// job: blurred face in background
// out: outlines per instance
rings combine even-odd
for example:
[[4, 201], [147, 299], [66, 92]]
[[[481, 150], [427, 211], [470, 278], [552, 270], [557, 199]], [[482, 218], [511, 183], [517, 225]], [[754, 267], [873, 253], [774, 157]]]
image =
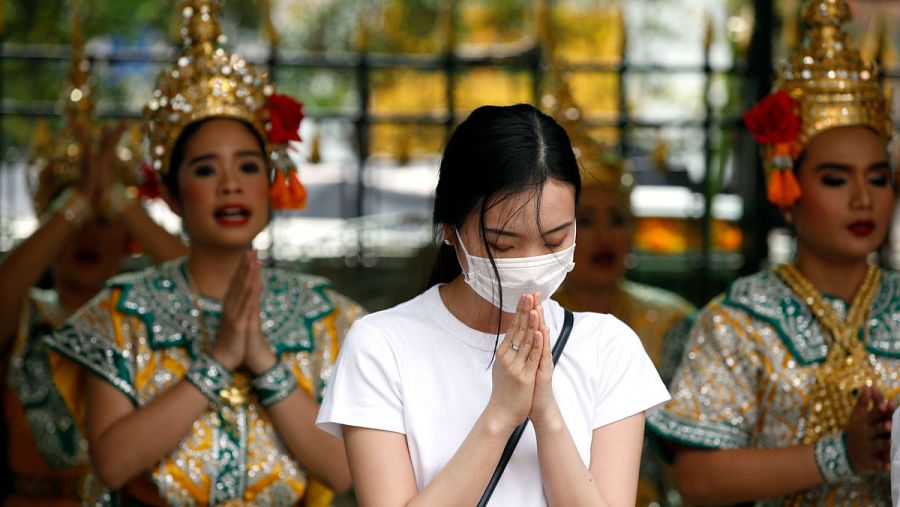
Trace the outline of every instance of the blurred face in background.
[[893, 179], [885, 145], [876, 133], [866, 127], [840, 127], [818, 134], [807, 144], [796, 174], [803, 195], [786, 213], [786, 218], [796, 229], [798, 248], [806, 255], [813, 255], [825, 261], [842, 263], [863, 261], [885, 241], [894, 208]]
[[118, 273], [122, 262], [127, 252], [128, 237], [123, 226], [118, 223], [105, 223], [101, 221], [90, 221], [78, 233], [72, 236], [60, 250], [51, 268], [54, 282], [57, 286], [61, 285], [81, 291], [99, 291], [105, 281]]
[[598, 184], [591, 184], [583, 186], [580, 204], [576, 213], [578, 228], [578, 235], [575, 253], [575, 267], [567, 279], [567, 284], [578, 285], [587, 285], [607, 288], [615, 286], [624, 275], [626, 260], [631, 248], [633, 231], [629, 200], [626, 195]]

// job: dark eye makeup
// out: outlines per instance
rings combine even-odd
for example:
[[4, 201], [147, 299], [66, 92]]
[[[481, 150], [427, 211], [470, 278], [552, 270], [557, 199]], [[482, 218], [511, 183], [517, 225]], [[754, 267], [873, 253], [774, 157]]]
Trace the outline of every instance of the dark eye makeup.
[[215, 170], [211, 165], [199, 165], [194, 167], [192, 171], [195, 176], [204, 177], [214, 174]]
[[846, 182], [846, 178], [832, 175], [825, 175], [821, 178], [821, 182], [825, 185], [831, 187], [837, 187], [842, 185]]
[[245, 162], [241, 164], [241, 171], [247, 173], [257, 173], [260, 171], [260, 167], [258, 163], [252, 162]]

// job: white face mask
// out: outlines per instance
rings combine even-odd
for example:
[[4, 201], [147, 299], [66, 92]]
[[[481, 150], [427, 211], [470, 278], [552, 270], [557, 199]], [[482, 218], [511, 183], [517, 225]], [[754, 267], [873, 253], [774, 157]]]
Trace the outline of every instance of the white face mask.
[[[559, 288], [566, 276], [574, 267], [574, 256], [575, 242], [571, 246], [561, 251], [538, 256], [515, 258], [498, 258], [494, 259], [500, 277], [502, 290], [502, 311], [515, 313], [520, 296], [525, 293], [540, 292], [542, 302], [547, 299]], [[469, 271], [463, 270], [465, 282], [480, 296], [495, 306], [500, 307], [500, 295], [490, 259], [470, 255], [462, 241], [458, 231], [456, 231], [457, 240], [465, 256]]]

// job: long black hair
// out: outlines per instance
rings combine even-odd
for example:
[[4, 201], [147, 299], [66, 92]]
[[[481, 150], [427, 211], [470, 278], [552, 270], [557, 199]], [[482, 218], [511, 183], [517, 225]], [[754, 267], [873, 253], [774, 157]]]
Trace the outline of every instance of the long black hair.
[[[579, 168], [568, 136], [564, 129], [549, 116], [527, 103], [510, 106], [482, 106], [475, 110], [454, 131], [447, 143], [441, 163], [435, 195], [433, 218], [436, 238], [442, 237], [444, 226], [460, 229], [471, 213], [478, 213], [481, 239], [492, 265], [498, 289], [500, 281], [493, 255], [488, 247], [484, 221], [486, 212], [490, 207], [513, 195], [532, 188], [540, 206], [541, 189], [549, 178], [573, 185], [577, 204], [581, 189]], [[427, 287], [451, 281], [462, 272], [453, 245], [441, 244]]]

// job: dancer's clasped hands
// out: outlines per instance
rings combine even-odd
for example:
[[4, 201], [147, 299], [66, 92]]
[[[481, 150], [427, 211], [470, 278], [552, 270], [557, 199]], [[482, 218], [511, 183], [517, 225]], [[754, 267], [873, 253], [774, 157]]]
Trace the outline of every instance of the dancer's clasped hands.
[[221, 326], [213, 350], [213, 355], [230, 369], [246, 368], [255, 374], [262, 373], [274, 364], [277, 360], [263, 333], [260, 315], [260, 300], [262, 291], [261, 264], [255, 251], [251, 250], [246, 255], [232, 278], [222, 306]]

